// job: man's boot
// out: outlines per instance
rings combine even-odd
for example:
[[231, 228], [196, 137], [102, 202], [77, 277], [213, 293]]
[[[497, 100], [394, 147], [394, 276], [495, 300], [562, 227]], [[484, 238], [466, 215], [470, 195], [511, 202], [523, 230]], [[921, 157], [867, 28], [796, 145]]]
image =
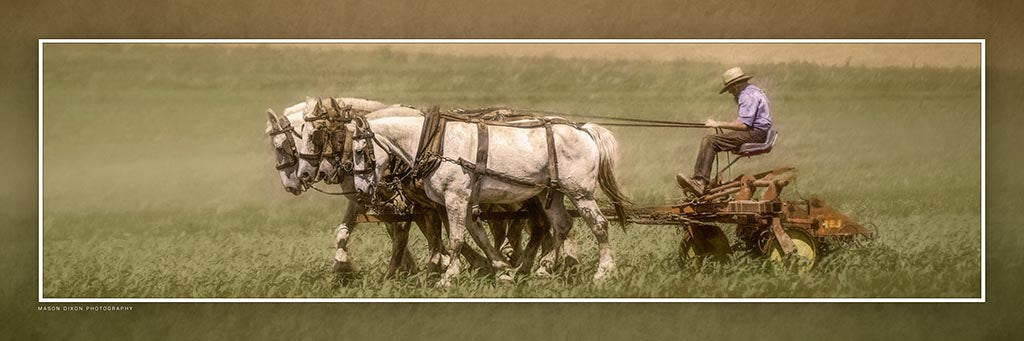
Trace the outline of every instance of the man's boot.
[[703, 195], [706, 188], [706, 184], [700, 179], [689, 178], [681, 173], [678, 173], [676, 177], [677, 182], [682, 189], [687, 192], [692, 194], [697, 197], [699, 197]]

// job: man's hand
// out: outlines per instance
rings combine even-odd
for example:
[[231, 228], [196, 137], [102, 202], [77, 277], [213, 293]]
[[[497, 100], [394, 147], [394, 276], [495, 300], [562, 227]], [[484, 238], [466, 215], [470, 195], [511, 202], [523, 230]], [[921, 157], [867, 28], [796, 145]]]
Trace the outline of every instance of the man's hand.
[[716, 128], [720, 127], [720, 123], [717, 121], [713, 120], [709, 118], [709, 119], [706, 120], [705, 125], [707, 127], [712, 128]]

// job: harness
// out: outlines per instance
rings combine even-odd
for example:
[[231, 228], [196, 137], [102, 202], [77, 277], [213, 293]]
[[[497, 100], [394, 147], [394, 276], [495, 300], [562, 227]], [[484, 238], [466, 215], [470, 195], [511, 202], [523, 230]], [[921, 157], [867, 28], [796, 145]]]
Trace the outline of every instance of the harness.
[[[417, 157], [409, 164], [392, 154], [391, 150], [377, 139], [363, 115], [354, 115], [342, 120], [330, 120], [329, 111], [306, 119], [314, 125], [313, 144], [323, 144], [315, 149], [321, 153], [317, 155], [304, 154], [299, 157], [319, 160], [315, 157], [338, 160], [351, 176], [373, 174], [377, 167], [372, 144], [376, 144], [390, 156], [390, 161], [380, 179], [373, 179], [368, 193], [357, 189], [357, 200], [379, 212], [390, 211], [411, 211], [413, 206], [395, 207], [410, 202], [431, 205], [422, 192], [422, 181], [440, 166], [441, 162], [448, 162], [458, 165], [471, 174], [470, 211], [475, 219], [480, 213], [479, 197], [482, 177], [486, 176], [502, 181], [522, 186], [548, 189], [544, 207], [550, 207], [556, 190], [560, 189], [553, 125], [561, 124], [580, 129], [582, 124], [560, 118], [541, 117], [507, 108], [487, 108], [470, 110], [458, 109], [442, 112], [435, 106], [426, 111], [417, 150]], [[490, 126], [496, 126], [526, 129], [545, 128], [548, 162], [548, 180], [543, 184], [490, 169], [487, 165], [489, 157], [489, 130]], [[443, 156], [445, 128], [448, 122], [460, 122], [474, 124], [477, 128], [477, 150], [475, 162], [461, 158], [455, 159]], [[356, 152], [362, 153], [364, 169], [353, 170], [352, 159]], [[321, 135], [343, 131], [341, 139], [323, 139]], [[353, 151], [354, 140], [365, 140], [365, 147], [358, 151]], [[354, 132], [344, 128], [344, 123], [354, 122]], [[341, 141], [328, 149], [328, 141]], [[339, 157], [333, 151], [342, 151]], [[328, 114], [326, 121], [322, 114]], [[410, 199], [406, 192], [412, 194]]]
[[277, 153], [285, 156], [286, 160], [283, 161], [279, 160], [276, 161], [275, 168], [280, 171], [297, 165], [299, 159], [297, 150], [294, 139], [295, 137], [299, 137], [299, 135], [290, 124], [285, 128], [279, 129], [275, 127], [267, 134], [273, 139], [276, 135], [289, 134], [282, 145], [283, 153]]
[[[436, 106], [426, 111], [420, 140], [417, 149], [417, 156], [411, 168], [414, 178], [423, 178], [435, 170], [442, 161], [454, 163], [471, 173], [471, 189], [470, 202], [475, 209], [479, 208], [480, 177], [487, 176], [506, 182], [528, 187], [539, 187], [549, 189], [544, 207], [549, 208], [554, 197], [554, 191], [560, 189], [557, 158], [552, 125], [559, 124], [569, 125], [578, 129], [582, 126], [578, 123], [559, 118], [540, 117], [506, 108], [489, 108], [470, 110], [456, 109], [442, 114]], [[526, 129], [545, 128], [546, 144], [548, 155], [548, 180], [546, 184], [537, 184], [530, 180], [495, 171], [487, 168], [489, 149], [489, 126], [496, 126]], [[476, 163], [461, 158], [453, 159], [443, 156], [443, 144], [445, 127], [447, 122], [461, 122], [475, 124], [478, 129]]]
[[299, 153], [298, 157], [318, 166], [325, 158], [340, 170], [335, 180], [339, 182], [343, 174], [351, 172], [353, 168], [352, 159], [352, 149], [353, 133], [344, 128], [344, 125], [370, 112], [368, 111], [355, 109], [350, 105], [343, 105], [334, 98], [330, 98], [330, 106], [325, 106], [319, 100], [310, 115], [303, 119], [312, 125], [314, 130], [311, 137], [311, 142], [313, 153]]

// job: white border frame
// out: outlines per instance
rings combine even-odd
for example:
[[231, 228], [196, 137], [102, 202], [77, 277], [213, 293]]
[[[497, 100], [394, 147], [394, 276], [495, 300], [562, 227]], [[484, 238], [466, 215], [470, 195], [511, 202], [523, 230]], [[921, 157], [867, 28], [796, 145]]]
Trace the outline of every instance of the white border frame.
[[[986, 171], [986, 39], [980, 39], [38, 39], [38, 260], [38, 303], [316, 303], [337, 302], [360, 303], [441, 303], [456, 302], [479, 303], [527, 303], [550, 302], [594, 303], [622, 302], [653, 303], [691, 302], [696, 303], [720, 302], [779, 303], [982, 303], [986, 302]], [[981, 44], [981, 244], [981, 297], [973, 298], [48, 298], [43, 296], [43, 70], [43, 46], [49, 44], [214, 44], [753, 44], [857, 44], [861, 43], [882, 44], [908, 44], [923, 43], [946, 44]]]

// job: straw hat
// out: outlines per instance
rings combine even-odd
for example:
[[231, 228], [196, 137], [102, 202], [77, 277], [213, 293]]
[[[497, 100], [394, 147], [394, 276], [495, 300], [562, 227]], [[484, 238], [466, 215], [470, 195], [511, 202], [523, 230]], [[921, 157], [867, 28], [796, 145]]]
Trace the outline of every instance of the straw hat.
[[740, 67], [734, 67], [725, 71], [722, 76], [723, 86], [719, 93], [724, 93], [728, 88], [730, 86], [738, 82], [748, 80], [752, 78], [752, 76], [746, 75], [744, 73]]

